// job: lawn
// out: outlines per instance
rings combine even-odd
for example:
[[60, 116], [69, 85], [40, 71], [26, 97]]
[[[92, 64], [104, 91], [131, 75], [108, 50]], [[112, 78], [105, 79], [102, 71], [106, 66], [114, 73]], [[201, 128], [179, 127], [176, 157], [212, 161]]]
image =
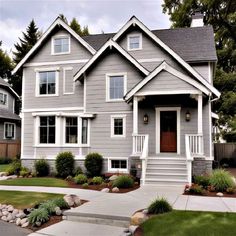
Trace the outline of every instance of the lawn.
[[5, 172], [7, 168], [8, 168], [10, 164], [1, 164], [0, 167], [0, 172]]
[[61, 179], [55, 178], [50, 178], [47, 177], [43, 178], [19, 178], [7, 180], [4, 180], [0, 181], [0, 185], [4, 185], [21, 186], [38, 186], [55, 187], [69, 187], [69, 185], [67, 181]]
[[156, 216], [150, 219], [143, 223], [142, 227], [143, 231], [143, 235], [148, 236], [168, 236], [205, 236], [220, 236], [224, 235], [227, 236], [231, 236], [236, 235], [236, 229], [235, 225], [236, 219], [236, 214], [234, 213], [203, 212], [189, 211], [174, 211]]
[[63, 196], [64, 195], [48, 193], [31, 192], [11, 191], [0, 190], [0, 203], [3, 204], [8, 204], [12, 205], [16, 208], [21, 209], [31, 207], [36, 203], [38, 203], [46, 200], [55, 198]]

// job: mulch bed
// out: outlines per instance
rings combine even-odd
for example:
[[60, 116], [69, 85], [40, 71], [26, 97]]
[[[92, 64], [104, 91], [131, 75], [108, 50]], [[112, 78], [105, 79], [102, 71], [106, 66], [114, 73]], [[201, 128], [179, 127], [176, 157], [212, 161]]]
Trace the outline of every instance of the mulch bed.
[[[220, 196], [216, 196], [217, 192], [211, 192], [206, 190], [206, 191], [203, 195], [199, 195], [186, 192], [183, 193], [183, 195], [197, 196], [208, 197], [218, 197]], [[232, 194], [229, 194], [225, 192], [222, 193], [224, 194], [223, 197], [236, 198], [236, 193]]]

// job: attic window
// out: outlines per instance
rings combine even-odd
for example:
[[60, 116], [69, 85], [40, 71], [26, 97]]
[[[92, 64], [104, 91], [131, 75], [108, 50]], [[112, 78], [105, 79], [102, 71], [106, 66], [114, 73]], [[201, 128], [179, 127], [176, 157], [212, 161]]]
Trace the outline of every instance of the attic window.
[[128, 35], [127, 44], [128, 44], [127, 46], [129, 51], [134, 50], [141, 50], [142, 48], [142, 35], [140, 34], [130, 34], [132, 35]]
[[52, 53], [53, 55], [62, 54], [66, 54], [70, 53], [70, 37], [66, 35], [64, 36], [57, 36], [52, 38]]
[[1, 93], [0, 94], [0, 105], [6, 105], [7, 101], [7, 94]]

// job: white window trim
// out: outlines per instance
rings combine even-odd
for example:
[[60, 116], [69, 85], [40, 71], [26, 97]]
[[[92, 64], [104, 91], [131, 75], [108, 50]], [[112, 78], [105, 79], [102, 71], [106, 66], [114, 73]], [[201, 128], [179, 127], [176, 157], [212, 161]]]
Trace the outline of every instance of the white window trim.
[[181, 107], [156, 107], [156, 153], [158, 154], [162, 153], [160, 151], [160, 112], [163, 111], [176, 111], [177, 113], [177, 154], [180, 154], [180, 128], [181, 111]]
[[6, 104], [0, 104], [1, 109], [2, 108], [6, 108], [7, 110], [8, 106], [8, 101], [9, 97], [8, 93], [7, 93], [4, 91], [0, 90], [0, 94], [1, 93], [4, 95], [6, 95]]
[[[128, 167], [129, 163], [128, 158], [122, 157], [110, 157], [106, 158], [108, 159], [108, 172], [115, 172], [124, 173], [128, 173]], [[111, 163], [112, 160], [126, 160], [127, 164], [127, 168], [126, 169], [116, 168], [112, 168]]]
[[73, 71], [73, 67], [64, 67], [63, 70], [63, 94], [65, 95], [69, 95], [74, 94], [75, 90], [75, 83], [73, 79], [73, 76], [72, 79], [72, 83], [73, 81], [72, 88], [72, 92], [65, 92], [66, 78], [66, 71], [71, 71], [69, 70]]
[[[127, 50], [130, 51], [142, 50], [142, 34], [140, 33], [136, 34], [128, 34], [127, 37]], [[139, 37], [139, 48], [130, 48], [130, 38], [133, 37]]]
[[[70, 54], [71, 52], [71, 38], [69, 34], [60, 34], [62, 35], [57, 35], [52, 37], [51, 40], [51, 55], [61, 55]], [[54, 51], [54, 41], [55, 39], [59, 39], [62, 38], [68, 38], [69, 44], [69, 50], [68, 52], [64, 52], [56, 53]]]
[[[36, 68], [35, 70], [36, 74], [36, 78], [35, 95], [37, 97], [50, 97], [59, 96], [59, 67], [51, 67], [47, 68]], [[55, 89], [55, 94], [40, 94], [39, 89], [40, 89], [39, 82], [40, 81], [39, 78], [39, 72], [52, 72], [50, 71], [55, 71], [56, 78], [55, 79], [55, 84], [56, 82]]]
[[124, 93], [123, 97], [127, 92], [127, 74], [126, 72], [123, 72], [119, 73], [107, 73], [106, 76], [106, 102], [120, 102], [125, 100], [123, 98], [119, 99], [110, 99], [110, 77], [115, 76], [123, 76], [124, 78]]
[[[111, 138], [125, 138], [126, 136], [126, 115], [111, 115]], [[119, 119], [122, 118], [123, 120], [123, 134], [121, 135], [115, 135], [114, 132], [114, 119]]]
[[[16, 124], [14, 123], [8, 122], [4, 122], [4, 139], [9, 140], [15, 140], [16, 138]], [[13, 125], [14, 127], [14, 136], [12, 138], [8, 138], [5, 136], [6, 126], [7, 125]]]

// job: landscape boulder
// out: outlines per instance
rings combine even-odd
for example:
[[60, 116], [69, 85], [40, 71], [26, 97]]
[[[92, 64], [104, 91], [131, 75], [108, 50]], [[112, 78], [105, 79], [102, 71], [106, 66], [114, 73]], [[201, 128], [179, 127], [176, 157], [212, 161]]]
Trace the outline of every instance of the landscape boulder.
[[138, 212], [134, 214], [131, 218], [131, 225], [139, 225], [141, 224], [148, 219], [147, 215], [141, 212]]

